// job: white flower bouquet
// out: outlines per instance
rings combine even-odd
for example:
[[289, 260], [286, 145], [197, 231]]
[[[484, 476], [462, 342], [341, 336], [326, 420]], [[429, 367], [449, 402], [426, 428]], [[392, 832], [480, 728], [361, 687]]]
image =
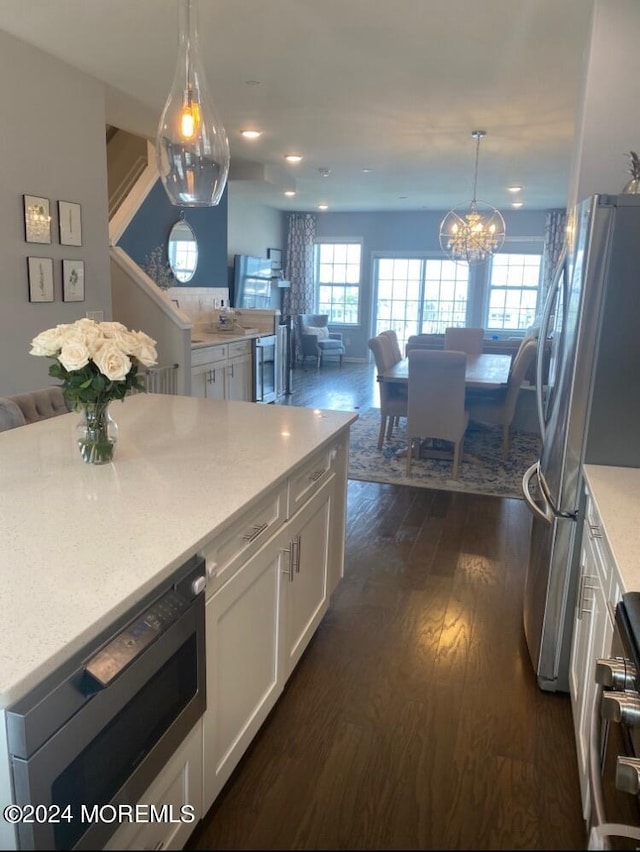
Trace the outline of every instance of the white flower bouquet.
[[50, 366], [48, 375], [61, 380], [64, 395], [76, 411], [88, 405], [105, 405], [114, 400], [123, 400], [130, 390], [144, 390], [143, 378], [138, 375], [139, 366], [150, 367], [157, 363], [157, 353], [154, 340], [141, 331], [131, 331], [119, 322], [96, 322], [86, 317], [70, 324], [60, 324], [37, 335], [32, 341], [30, 354], [55, 359], [55, 363]]

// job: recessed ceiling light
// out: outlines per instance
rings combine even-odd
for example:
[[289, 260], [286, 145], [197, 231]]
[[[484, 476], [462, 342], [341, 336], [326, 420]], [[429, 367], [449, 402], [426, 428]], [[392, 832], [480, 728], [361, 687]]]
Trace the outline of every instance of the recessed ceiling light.
[[288, 190], [284, 192], [284, 195], [288, 197], [292, 197], [296, 195], [296, 191], [292, 190]]
[[300, 162], [303, 158], [302, 159], [302, 155], [296, 154], [288, 154], [284, 156], [285, 160], [292, 163], [296, 163]]
[[519, 208], [522, 207], [524, 202], [520, 201], [514, 201], [511, 206], [515, 208]]
[[364, 173], [369, 173], [373, 170], [370, 168], [366, 167], [362, 169], [363, 174]]
[[249, 139], [254, 139], [259, 138], [262, 134], [262, 132], [258, 130], [251, 130], [247, 129], [241, 131], [241, 135]]
[[321, 210], [327, 210], [328, 208], [328, 204], [318, 204], [318, 209]]
[[520, 192], [522, 190], [522, 186], [518, 185], [513, 185], [508, 187], [508, 191], [514, 193]]

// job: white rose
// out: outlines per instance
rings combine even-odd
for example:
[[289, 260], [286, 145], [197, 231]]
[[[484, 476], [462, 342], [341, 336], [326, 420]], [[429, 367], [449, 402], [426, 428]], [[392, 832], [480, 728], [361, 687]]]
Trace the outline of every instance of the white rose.
[[114, 322], [103, 322], [99, 324], [100, 330], [105, 338], [113, 338], [117, 332], [128, 332], [127, 328], [122, 324], [118, 322], [112, 321]]
[[155, 347], [156, 341], [151, 338], [143, 332], [132, 332], [133, 344], [130, 353], [142, 364], [146, 367], [151, 367], [157, 363], [157, 351]]
[[70, 372], [81, 369], [89, 363], [89, 352], [83, 342], [71, 340], [63, 343], [58, 359], [63, 367]]
[[124, 381], [132, 366], [131, 361], [127, 354], [121, 351], [119, 347], [115, 345], [110, 341], [106, 341], [97, 351], [93, 357], [93, 361], [103, 375], [104, 375], [111, 381]]
[[32, 341], [32, 347], [30, 354], [38, 356], [55, 357], [61, 348], [63, 340], [63, 335], [58, 327], [53, 329], [49, 329], [38, 334]]

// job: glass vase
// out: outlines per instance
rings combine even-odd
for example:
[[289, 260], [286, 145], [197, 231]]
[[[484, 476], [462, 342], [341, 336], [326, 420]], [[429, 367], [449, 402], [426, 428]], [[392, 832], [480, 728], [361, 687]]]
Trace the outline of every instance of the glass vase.
[[98, 404], [87, 404], [82, 407], [82, 416], [77, 428], [77, 443], [82, 458], [86, 463], [99, 465], [109, 463], [113, 460], [115, 448], [118, 438], [118, 428], [109, 411], [109, 403], [102, 403]]

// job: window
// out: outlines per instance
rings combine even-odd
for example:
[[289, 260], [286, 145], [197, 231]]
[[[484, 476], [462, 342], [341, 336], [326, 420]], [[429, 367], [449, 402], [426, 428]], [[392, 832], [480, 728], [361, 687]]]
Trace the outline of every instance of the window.
[[447, 326], [467, 324], [469, 277], [469, 267], [449, 260], [397, 257], [399, 258], [379, 258], [375, 264], [376, 305], [374, 326], [376, 334], [385, 329], [393, 328], [396, 332], [402, 349], [410, 336], [419, 333], [443, 333]]
[[524, 330], [532, 324], [536, 315], [540, 279], [541, 255], [533, 254], [517, 254], [499, 253], [492, 258], [488, 289], [487, 307], [485, 325], [488, 330], [498, 331], [503, 330]]
[[334, 325], [345, 324], [357, 325], [359, 318], [361, 263], [361, 243], [344, 242], [342, 243], [317, 243], [315, 247], [315, 276], [317, 300], [317, 312], [329, 315], [329, 323]]

